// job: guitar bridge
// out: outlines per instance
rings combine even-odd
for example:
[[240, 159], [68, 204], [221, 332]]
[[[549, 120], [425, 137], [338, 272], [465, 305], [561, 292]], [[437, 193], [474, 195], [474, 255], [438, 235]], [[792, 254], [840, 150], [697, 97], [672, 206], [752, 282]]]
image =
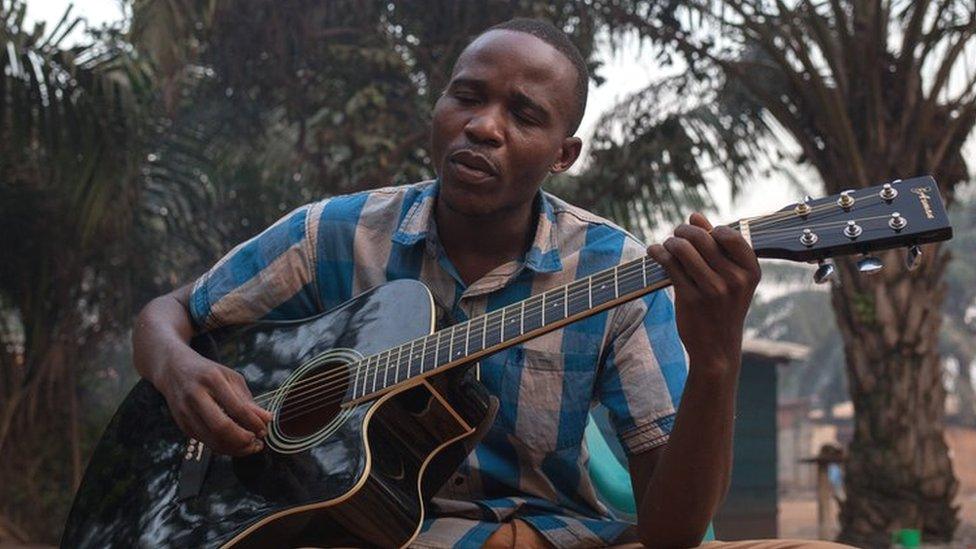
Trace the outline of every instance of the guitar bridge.
[[201, 491], [212, 454], [211, 450], [201, 442], [191, 438], [187, 445], [180, 468], [177, 492], [177, 500], [182, 502], [197, 496]]

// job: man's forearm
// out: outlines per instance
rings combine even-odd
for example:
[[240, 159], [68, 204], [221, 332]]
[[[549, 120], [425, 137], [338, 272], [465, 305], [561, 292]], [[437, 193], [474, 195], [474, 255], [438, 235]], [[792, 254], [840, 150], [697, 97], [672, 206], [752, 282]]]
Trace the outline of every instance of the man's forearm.
[[696, 546], [725, 495], [729, 484], [732, 462], [732, 445], [735, 401], [739, 364], [709, 365], [692, 363], [673, 430], [639, 502], [638, 518], [641, 540], [650, 547], [683, 547]]
[[170, 293], [156, 298], [144, 307], [135, 320], [132, 333], [134, 366], [141, 376], [158, 386], [158, 376], [164, 369], [163, 359], [181, 351], [174, 347], [184, 347], [188, 349], [188, 343], [193, 335], [193, 327], [187, 311], [190, 290], [190, 286], [185, 286]]

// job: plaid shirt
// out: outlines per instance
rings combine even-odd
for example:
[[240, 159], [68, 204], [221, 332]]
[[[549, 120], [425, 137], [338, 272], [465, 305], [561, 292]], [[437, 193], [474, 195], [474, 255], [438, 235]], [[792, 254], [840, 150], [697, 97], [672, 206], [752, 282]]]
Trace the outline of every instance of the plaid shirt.
[[[669, 291], [661, 290], [483, 359], [480, 365], [481, 381], [501, 402], [494, 425], [435, 499], [414, 547], [479, 547], [504, 521], [517, 517], [529, 523], [557, 547], [597, 547], [632, 537], [633, 525], [611, 519], [587, 473], [588, 455], [583, 439], [590, 407], [599, 403], [608, 409], [620, 442], [629, 454], [643, 452], [667, 442], [687, 373], [686, 357], [675, 327], [673, 306]], [[614, 224], [542, 191], [536, 203], [538, 218], [533, 244], [522, 259], [503, 264], [470, 285], [464, 283], [438, 241], [433, 213], [438, 186], [434, 181], [331, 198], [299, 208], [251, 240], [239, 245], [196, 282], [191, 299], [191, 316], [201, 328], [265, 320], [304, 318], [334, 307], [376, 285], [403, 277], [423, 281], [434, 295], [439, 327], [474, 317], [645, 254], [644, 245]]]

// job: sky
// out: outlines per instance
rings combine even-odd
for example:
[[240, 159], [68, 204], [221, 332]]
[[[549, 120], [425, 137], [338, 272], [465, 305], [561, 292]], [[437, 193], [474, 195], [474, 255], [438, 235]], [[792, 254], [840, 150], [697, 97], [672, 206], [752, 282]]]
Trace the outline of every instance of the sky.
[[[623, 46], [615, 53], [605, 46], [598, 49], [597, 56], [604, 63], [598, 73], [607, 80], [599, 88], [591, 82], [588, 99], [588, 105], [578, 134], [586, 142], [601, 114], [606, 111], [617, 101], [641, 89], [662, 73], [662, 69], [651, 58], [649, 49], [642, 50], [637, 40], [624, 41]], [[760, 180], [748, 186], [748, 191], [735, 201], [731, 199], [728, 183], [718, 178], [710, 186], [718, 210], [714, 215], [713, 223], [726, 223], [742, 217], [760, 215], [773, 212], [801, 198], [795, 190], [776, 180]], [[115, 0], [27, 0], [27, 21], [45, 20], [50, 25], [56, 24], [70, 4], [74, 7], [72, 13], [87, 20], [89, 26], [95, 27], [122, 19], [123, 15], [121, 4]], [[64, 43], [70, 44], [83, 38], [83, 29], [80, 24]], [[816, 188], [816, 181], [812, 181], [809, 188]]]

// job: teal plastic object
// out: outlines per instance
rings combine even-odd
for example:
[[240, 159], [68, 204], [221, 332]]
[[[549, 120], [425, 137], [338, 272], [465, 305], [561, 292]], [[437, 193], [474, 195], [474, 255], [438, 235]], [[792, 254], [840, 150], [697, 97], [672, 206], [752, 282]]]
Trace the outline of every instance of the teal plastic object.
[[[597, 423], [591, 413], [585, 431], [585, 438], [589, 453], [589, 472], [600, 499], [611, 511], [615, 517], [636, 522], [636, 506], [631, 483], [629, 471], [618, 456], [621, 450], [614, 451], [608, 440], [617, 441], [608, 437], [606, 432]], [[715, 540], [713, 528], [710, 523], [702, 542]]]

